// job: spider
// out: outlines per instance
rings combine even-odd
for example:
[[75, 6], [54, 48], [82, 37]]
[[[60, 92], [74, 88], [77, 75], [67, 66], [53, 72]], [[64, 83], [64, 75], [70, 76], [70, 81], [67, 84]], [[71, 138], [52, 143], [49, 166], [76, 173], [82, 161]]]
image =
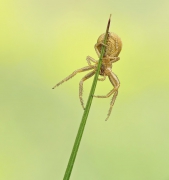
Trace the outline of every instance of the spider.
[[[111, 32], [108, 33], [107, 44], [102, 43], [104, 42], [105, 33], [100, 35], [94, 47], [98, 57], [100, 57], [101, 49], [102, 45], [106, 47], [104, 56], [102, 60], [101, 68], [99, 74], [103, 78], [98, 78], [99, 81], [104, 81], [106, 78], [107, 75], [109, 79], [114, 88], [106, 95], [102, 96], [94, 95], [94, 97], [99, 98], [107, 98], [111, 96], [113, 93], [113, 96], [110, 103], [110, 107], [108, 112], [106, 120], [108, 119], [110, 115], [115, 101], [118, 94], [118, 90], [120, 85], [120, 83], [117, 76], [112, 72], [112, 64], [120, 59], [118, 56], [122, 48], [122, 42], [120, 38], [115, 33]], [[79, 96], [82, 107], [83, 107], [84, 110], [85, 108], [82, 96], [83, 90], [83, 82], [88, 79], [92, 77], [95, 73], [97, 68], [98, 62], [98, 60], [96, 60], [89, 56], [87, 56], [86, 61], [87, 59], [88, 66], [75, 70], [74, 72], [64, 79], [54, 86], [53, 89], [73, 77], [78, 73], [90, 70], [92, 70], [92, 71], [85, 75], [81, 80], [79, 84]]]

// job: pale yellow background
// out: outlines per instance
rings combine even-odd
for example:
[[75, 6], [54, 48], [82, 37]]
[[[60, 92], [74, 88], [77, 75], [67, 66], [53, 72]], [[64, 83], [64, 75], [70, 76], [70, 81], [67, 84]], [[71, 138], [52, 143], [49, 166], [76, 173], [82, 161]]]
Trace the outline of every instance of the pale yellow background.
[[[109, 14], [112, 13], [112, 19], [110, 30], [117, 33], [123, 41], [123, 48], [120, 56], [121, 60], [114, 64], [113, 71], [118, 75], [121, 85], [116, 102], [108, 122], [104, 121], [108, 111], [110, 99], [94, 99], [71, 177], [71, 180], [169, 180], [169, 52], [169, 0], [161, 0], [148, 1], [142, 0], [115, 0], [89, 0], [83, 1], [69, 0], [5, 0], [0, 3], [0, 123], [0, 180], [62, 180], [83, 112], [78, 97], [78, 83], [85, 73], [79, 75], [54, 90], [51, 88], [57, 83], [76, 69], [87, 65], [85, 56], [89, 55], [98, 60], [94, 49], [94, 45], [99, 35], [105, 31]], [[98, 83], [96, 93], [101, 95], [109, 92], [112, 87], [108, 81]], [[92, 81], [92, 79], [84, 84], [84, 98], [86, 102]]]

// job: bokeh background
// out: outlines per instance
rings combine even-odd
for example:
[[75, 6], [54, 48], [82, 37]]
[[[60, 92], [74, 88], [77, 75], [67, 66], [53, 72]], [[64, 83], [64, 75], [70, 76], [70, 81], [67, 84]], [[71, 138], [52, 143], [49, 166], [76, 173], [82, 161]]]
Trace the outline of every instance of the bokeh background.
[[[169, 45], [169, 0], [161, 0], [148, 1], [142, 0], [130, 0], [108, 1], [100, 0], [87, 1], [65, 0], [61, 1], [55, 0], [1, 0], [0, 11], [0, 118], [0, 180], [62, 180], [82, 116], [83, 111], [78, 98], [78, 83], [85, 73], [80, 74], [56, 89], [52, 90], [53, 86], [76, 69], [87, 65], [85, 56], [89, 55], [98, 60], [94, 49], [94, 45], [99, 35], [105, 31], [109, 14], [112, 13], [112, 19], [110, 30], [117, 33], [123, 41], [123, 48], [120, 56], [121, 60], [114, 64], [113, 69], [120, 79], [121, 85], [111, 116], [106, 123], [105, 119], [109, 108], [110, 99], [94, 99], [92, 105], [76, 161], [71, 176], [71, 180], [169, 180], [169, 53], [168, 49]], [[104, 82], [98, 82], [95, 94], [105, 95], [112, 87], [108, 79]], [[92, 78], [84, 83], [84, 98], [86, 102], [91, 86]]]

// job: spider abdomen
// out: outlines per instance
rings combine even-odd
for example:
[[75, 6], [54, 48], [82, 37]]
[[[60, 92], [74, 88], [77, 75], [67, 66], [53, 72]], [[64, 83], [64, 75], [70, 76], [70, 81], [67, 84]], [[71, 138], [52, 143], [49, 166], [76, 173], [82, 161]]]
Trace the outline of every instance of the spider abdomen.
[[[119, 54], [122, 48], [122, 42], [119, 36], [112, 32], [111, 31], [108, 35], [107, 41], [106, 45], [105, 56], [109, 56], [118, 57]], [[105, 33], [101, 35], [100, 35], [97, 41], [97, 43], [101, 42], [103, 43], [104, 41]], [[101, 49], [102, 45], [99, 45], [98, 48], [99, 52], [101, 52]]]

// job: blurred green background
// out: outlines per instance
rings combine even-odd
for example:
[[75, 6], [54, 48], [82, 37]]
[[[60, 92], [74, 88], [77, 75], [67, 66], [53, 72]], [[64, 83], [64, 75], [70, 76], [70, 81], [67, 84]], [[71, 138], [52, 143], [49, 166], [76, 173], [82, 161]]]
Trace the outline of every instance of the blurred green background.
[[[109, 108], [110, 99], [94, 99], [92, 105], [76, 161], [71, 176], [71, 180], [169, 180], [169, 73], [169, 32], [169, 0], [142, 1], [138, 0], [120, 1], [102, 0], [85, 1], [65, 0], [61, 1], [53, 0], [8, 0], [0, 2], [0, 110], [0, 180], [62, 180], [82, 116], [83, 111], [78, 98], [78, 85], [80, 80], [86, 73], [80, 74], [56, 89], [52, 90], [53, 86], [76, 69], [87, 65], [85, 56], [89, 55], [98, 60], [94, 49], [94, 45], [99, 35], [105, 31], [109, 14], [112, 13], [112, 19], [110, 30], [116, 33], [122, 38], [123, 48], [120, 56], [121, 60], [113, 65], [113, 70], [120, 80], [121, 84], [120, 90], [111, 115], [106, 123], [105, 119]], [[106, 94], [112, 87], [107, 78], [107, 82], [98, 82], [95, 94], [100, 95]], [[84, 98], [86, 102], [91, 86], [92, 78], [84, 83]]]

